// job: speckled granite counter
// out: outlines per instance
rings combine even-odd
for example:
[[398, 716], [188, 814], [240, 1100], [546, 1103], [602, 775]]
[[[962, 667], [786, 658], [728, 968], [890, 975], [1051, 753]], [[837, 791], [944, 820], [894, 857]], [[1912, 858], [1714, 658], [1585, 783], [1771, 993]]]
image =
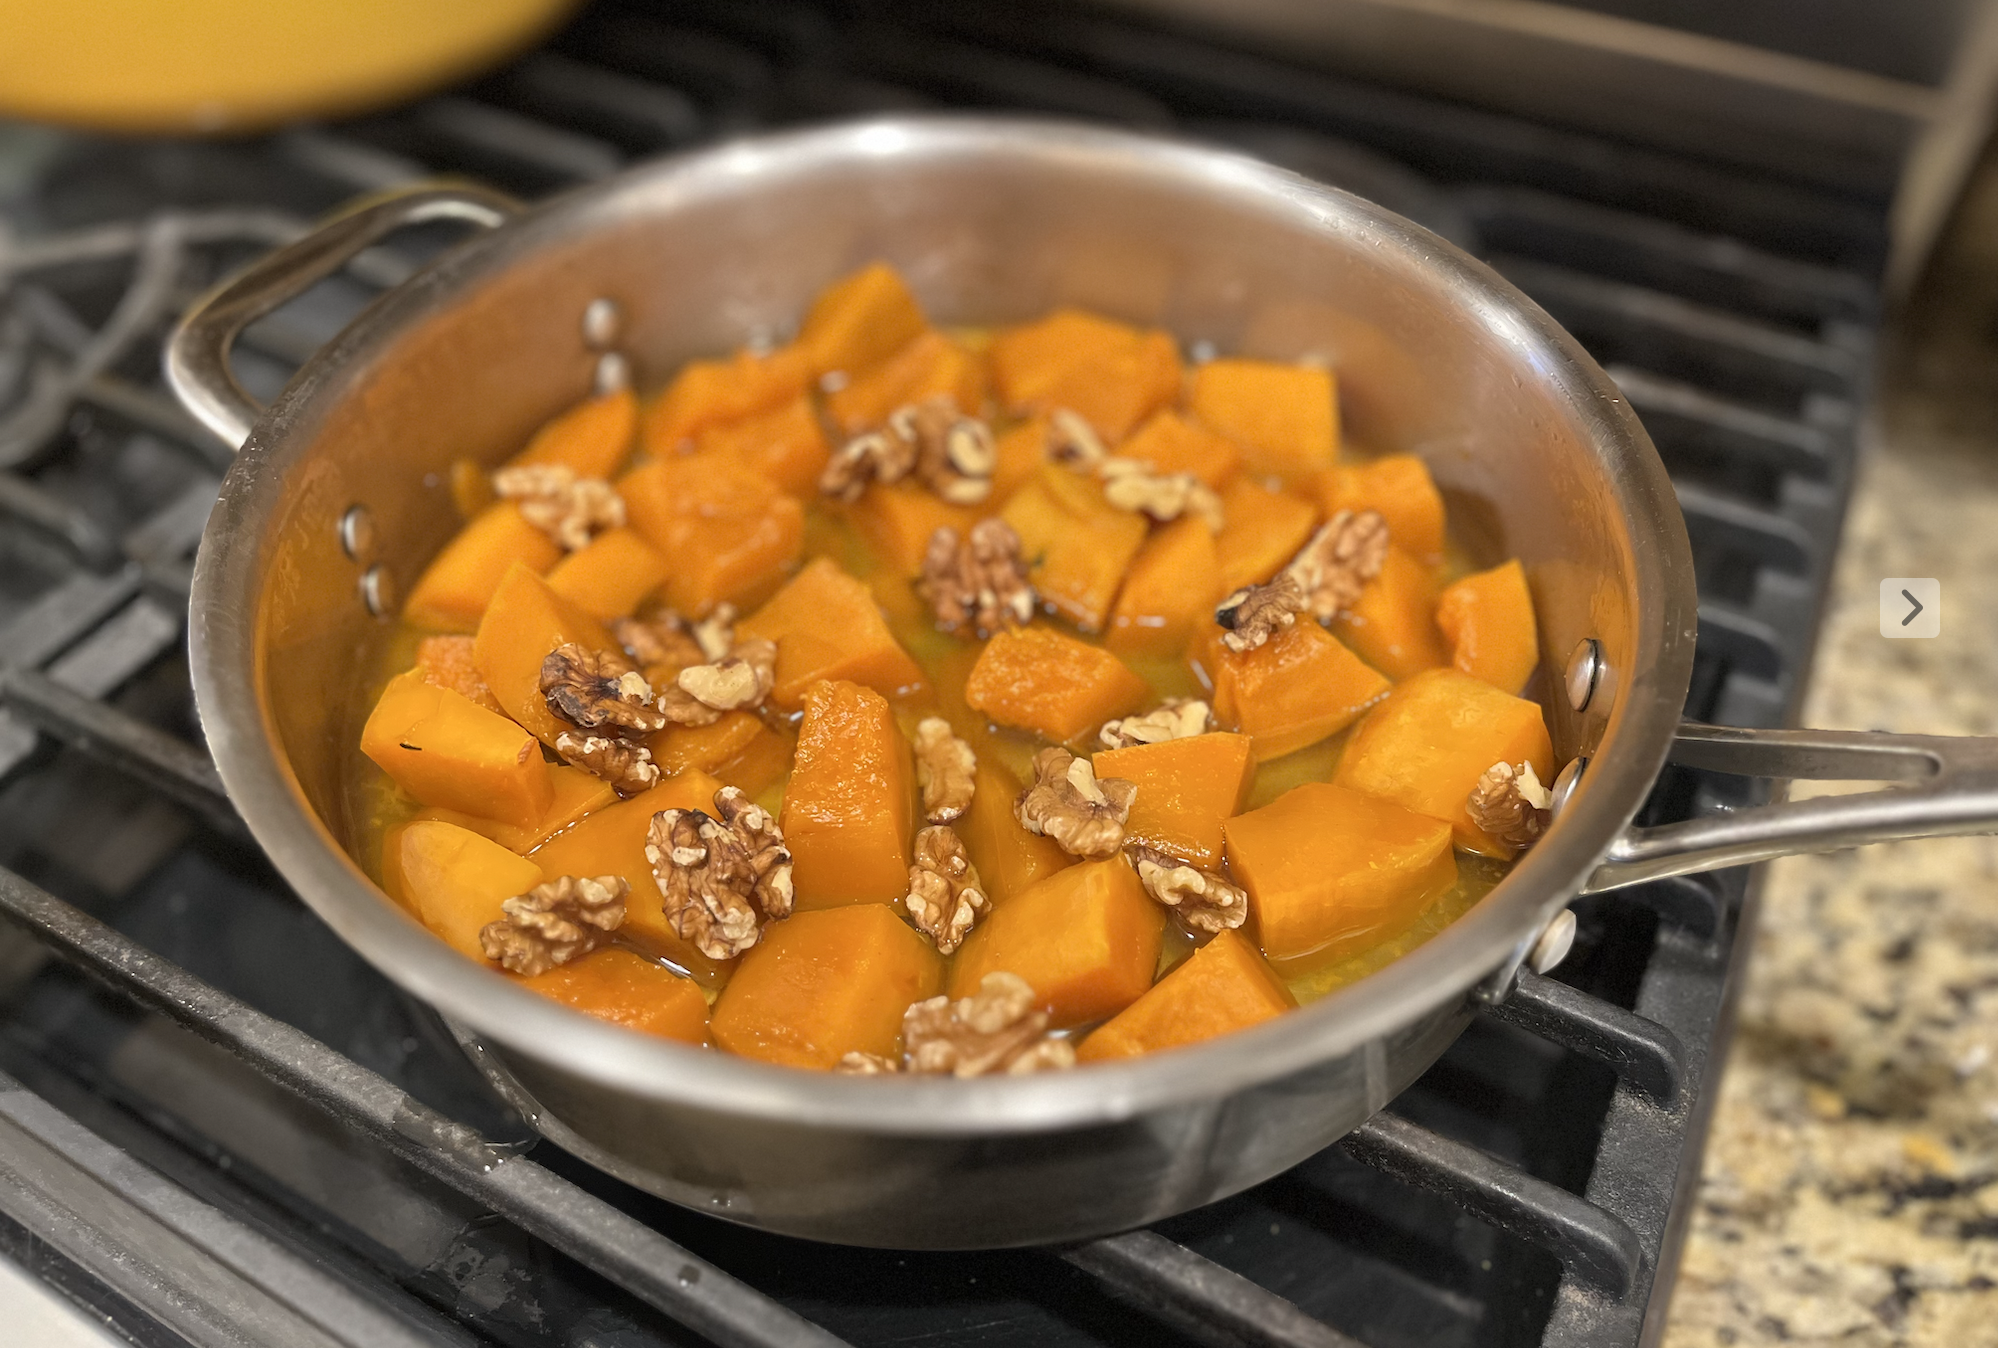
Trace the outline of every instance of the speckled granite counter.
[[[1959, 1348], [1998, 1344], [1998, 837], [1891, 845], [1775, 864], [1767, 878], [1750, 974], [1706, 1154], [1704, 1178], [1671, 1312], [1667, 1348], [1771, 1344]], [[1998, 735], [1998, 346], [1991, 319], [1998, 278], [1998, 174], [1989, 173], [1956, 230], [1960, 240], [1911, 316], [1907, 345], [1884, 384], [1870, 457], [1860, 478], [1803, 717], [1809, 726]], [[1877, 629], [1878, 580], [1887, 576], [1935, 576], [1943, 582], [1943, 636], [1934, 640], [1883, 640]]]

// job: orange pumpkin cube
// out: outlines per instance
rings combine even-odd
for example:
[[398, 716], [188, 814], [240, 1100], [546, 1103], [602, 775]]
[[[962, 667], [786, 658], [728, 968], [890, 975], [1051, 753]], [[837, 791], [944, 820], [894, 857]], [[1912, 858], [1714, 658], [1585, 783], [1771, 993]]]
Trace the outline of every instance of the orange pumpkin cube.
[[809, 687], [823, 680], [842, 680], [862, 685], [889, 697], [903, 694], [922, 684], [922, 671], [894, 638], [868, 586], [844, 572], [830, 557], [818, 557], [737, 628], [741, 636], [769, 639], [778, 648], [771, 699], [784, 710], [798, 710]]
[[1029, 983], [1059, 1029], [1111, 1016], [1138, 999], [1152, 984], [1167, 921], [1163, 909], [1145, 894], [1130, 863], [1117, 856], [1107, 861], [1080, 863], [1057, 872], [999, 905], [970, 934], [955, 956], [948, 982], [952, 998], [971, 996], [987, 973], [1009, 971]]
[[1126, 826], [1126, 839], [1149, 845], [1202, 869], [1217, 869], [1221, 858], [1223, 822], [1239, 811], [1253, 782], [1255, 760], [1249, 736], [1216, 732], [1095, 753], [1092, 762], [1098, 778], [1120, 778], [1134, 782], [1138, 788]]
[[1508, 859], [1513, 849], [1484, 833], [1471, 820], [1465, 804], [1482, 774], [1497, 763], [1530, 763], [1542, 783], [1553, 783], [1553, 751], [1540, 707], [1451, 667], [1422, 672], [1395, 686], [1358, 726], [1345, 748], [1333, 779], [1340, 785], [1382, 799], [1452, 825], [1458, 847]]
[[1017, 423], [997, 437], [995, 443], [996, 462], [992, 476], [992, 489], [987, 504], [1002, 504], [1035, 475], [1047, 460], [1048, 419], [1044, 416], [1036, 416]]
[[612, 875], [624, 877], [629, 887], [625, 919], [618, 931], [619, 938], [676, 965], [704, 984], [714, 986], [725, 980], [735, 961], [713, 961], [670, 927], [663, 910], [664, 900], [644, 848], [653, 815], [667, 809], [695, 809], [714, 814], [713, 796], [722, 784], [704, 772], [691, 768], [632, 798], [597, 809], [567, 829], [552, 836], [528, 855], [550, 878], [568, 875], [589, 878]]
[[647, 451], [657, 458], [683, 453], [704, 430], [774, 410], [805, 395], [814, 373], [802, 351], [790, 346], [761, 357], [743, 350], [726, 360], [690, 361], [643, 414], [640, 436]]
[[474, 639], [471, 635], [456, 634], [424, 637], [418, 643], [415, 668], [428, 682], [450, 690], [496, 713], [504, 714], [504, 710], [493, 696], [473, 661]]
[[669, 568], [664, 557], [633, 529], [623, 528], [610, 529], [556, 564], [545, 576], [550, 588], [603, 623], [631, 614], [643, 600], [666, 580]]
[[1200, 518], [1184, 517], [1152, 532], [1131, 562], [1111, 612], [1105, 638], [1106, 647], [1119, 654], [1170, 655], [1184, 650], [1192, 633], [1203, 623], [1211, 622], [1215, 605], [1223, 597], [1214, 534]]
[[1169, 334], [1156, 330], [1143, 331], [1081, 311], [1064, 308], [1037, 322], [1004, 331], [993, 339], [990, 352], [994, 381], [1008, 409], [1021, 413], [1066, 408], [1085, 418], [1109, 442], [1118, 442], [1153, 412], [1178, 396], [1183, 373], [1176, 346]]
[[918, 483], [904, 482], [871, 485], [859, 501], [844, 508], [845, 514], [881, 565], [899, 578], [920, 575], [924, 556], [935, 529], [949, 527], [963, 537], [981, 517], [980, 510], [949, 504]]
[[738, 787], [753, 798], [780, 779], [790, 769], [795, 745], [789, 734], [772, 728], [751, 711], [730, 711], [711, 725], [699, 727], [671, 726], [649, 737], [647, 742], [654, 760], [663, 772], [677, 774], [693, 768], [713, 776], [726, 785]]
[[1404, 931], [1457, 878], [1448, 825], [1393, 803], [1328, 783], [1308, 783], [1287, 792], [1269, 805], [1229, 820], [1225, 828], [1228, 871], [1249, 895], [1250, 915], [1260, 944], [1271, 960], [1311, 954], [1333, 957]]
[[1390, 542], [1379, 574], [1366, 584], [1357, 600], [1334, 620], [1341, 638], [1369, 663], [1395, 681], [1450, 663], [1434, 618], [1436, 602], [1434, 573]]
[[1105, 720], [1133, 710], [1150, 695], [1148, 685], [1112, 653], [1047, 627], [1032, 627], [999, 632], [985, 644], [967, 680], [964, 695], [967, 706], [1002, 725], [1034, 731], [1053, 741], [1068, 742], [1094, 730]]
[[388, 682], [363, 728], [360, 748], [406, 792], [421, 802], [525, 827], [533, 825], [548, 809], [553, 795], [547, 766], [533, 737], [515, 723], [409, 671]]
[[1134, 1056], [1201, 1042], [1269, 1020], [1296, 1006], [1295, 1000], [1251, 943], [1237, 931], [1223, 930], [1181, 963], [1135, 1002], [1086, 1037], [1077, 1050], [1078, 1061], [1100, 1061]]
[[1047, 837], [1031, 833], [1020, 824], [1013, 808], [1022, 786], [1012, 773], [986, 755], [978, 757], [974, 771], [974, 795], [970, 806], [955, 827], [992, 903], [1001, 903], [1045, 877], [1074, 864], [1076, 859]]
[[773, 593], [798, 558], [803, 545], [804, 519], [801, 505], [753, 469], [726, 457], [696, 455], [654, 460], [627, 473], [618, 483], [630, 525], [663, 554], [671, 570], [663, 590], [669, 602], [684, 615], [701, 616], [723, 601], [747, 608]]
[[848, 436], [881, 426], [899, 408], [935, 396], [947, 396], [968, 416], [982, 412], [987, 391], [983, 359], [941, 333], [926, 330], [886, 360], [827, 396], [826, 407], [835, 425]]
[[814, 374], [842, 371], [854, 376], [889, 358], [928, 328], [924, 313], [898, 273], [886, 263], [877, 261], [827, 287], [815, 300], [803, 322], [797, 344]]
[[1192, 415], [1207, 428], [1236, 442], [1245, 451], [1245, 465], [1252, 474], [1304, 475], [1332, 465], [1337, 455], [1339, 439], [1335, 378], [1328, 370], [1241, 357], [1211, 360], [1195, 369], [1188, 401]]
[[638, 421], [638, 407], [636, 395], [628, 387], [608, 394], [586, 398], [549, 421], [537, 431], [526, 448], [511, 461], [514, 465], [549, 464], [566, 466], [583, 478], [609, 479], [622, 464], [634, 445]]
[[1086, 632], [1102, 629], [1130, 564], [1146, 540], [1149, 526], [1145, 516], [1109, 505], [1098, 483], [1058, 464], [1047, 464], [1012, 495], [999, 515], [1021, 537], [1021, 555], [1031, 563], [1031, 581], [1041, 600]]
[[1223, 630], [1214, 625], [1198, 638], [1192, 653], [1197, 674], [1210, 686], [1216, 720], [1251, 737], [1256, 759], [1264, 763], [1314, 744], [1346, 728], [1390, 688], [1389, 681], [1304, 615], [1290, 627], [1277, 631], [1260, 648], [1240, 653], [1229, 650], [1222, 641]]
[[560, 646], [572, 643], [592, 651], [613, 651], [618, 647], [601, 623], [576, 604], [556, 593], [542, 578], [518, 564], [506, 574], [480, 624], [474, 646], [474, 662], [507, 715], [550, 747], [563, 731], [575, 728], [557, 719], [548, 708], [540, 686], [540, 670], [547, 656]]
[[1451, 649], [1453, 666], [1508, 693], [1519, 693], [1539, 662], [1538, 633], [1533, 603], [1522, 565], [1515, 559], [1491, 570], [1464, 577], [1444, 589], [1436, 604], [1435, 623]]
[[1387, 525], [1391, 542], [1425, 565], [1435, 565], [1443, 559], [1446, 520], [1444, 502], [1423, 460], [1415, 455], [1392, 455], [1354, 464], [1336, 465], [1321, 472], [1316, 483], [1327, 518], [1342, 510], [1361, 511], [1372, 510], [1380, 514]]
[[738, 971], [715, 1005], [711, 1026], [716, 1045], [732, 1053], [792, 1067], [829, 1070], [851, 1051], [899, 1059], [902, 1018], [910, 1004], [935, 996], [943, 977], [942, 959], [926, 940], [884, 904], [869, 903], [828, 910], [801, 912], [767, 927], [759, 943], [742, 957]]
[[1115, 448], [1118, 456], [1146, 462], [1161, 474], [1190, 472], [1215, 490], [1225, 489], [1239, 473], [1243, 452], [1234, 442], [1187, 420], [1168, 408], [1155, 413], [1127, 439]]
[[501, 844], [517, 854], [528, 853], [549, 837], [596, 810], [616, 803], [616, 793], [610, 784], [581, 769], [565, 765], [549, 765], [547, 771], [551, 787], [551, 802], [533, 824], [524, 826], [441, 807], [431, 807], [418, 814], [418, 819], [448, 822], [470, 830]]
[[513, 501], [496, 502], [466, 524], [429, 563], [402, 608], [404, 619], [416, 627], [465, 633], [475, 629], [506, 572], [517, 563], [537, 574], [546, 571], [563, 556], [563, 550], [548, 534], [526, 521]]
[[1244, 479], [1233, 484], [1222, 496], [1224, 526], [1215, 538], [1216, 562], [1223, 596], [1247, 585], [1265, 583], [1291, 562], [1319, 524], [1319, 513], [1315, 503], [1284, 491], [1273, 491]]
[[815, 683], [805, 694], [794, 767], [782, 806], [781, 827], [794, 860], [795, 905], [801, 910], [856, 904], [897, 902], [908, 890], [909, 849], [913, 830], [914, 776], [911, 751], [886, 700], [879, 693], [848, 681]]
[[771, 410], [702, 430], [694, 439], [698, 454], [722, 456], [744, 465], [788, 495], [802, 499], [816, 497], [818, 480], [828, 460], [831, 451], [809, 396], [802, 395]]
[[504, 917], [501, 905], [509, 898], [527, 893], [544, 880], [540, 867], [475, 832], [440, 821], [419, 821], [401, 827], [388, 841], [383, 870], [392, 873], [401, 898], [430, 930], [460, 952], [483, 964], [488, 963], [477, 937], [481, 928]]
[[608, 946], [539, 975], [517, 980], [527, 989], [591, 1015], [635, 1031], [696, 1045], [706, 1045], [709, 1013], [707, 1000], [694, 982], [627, 950]]

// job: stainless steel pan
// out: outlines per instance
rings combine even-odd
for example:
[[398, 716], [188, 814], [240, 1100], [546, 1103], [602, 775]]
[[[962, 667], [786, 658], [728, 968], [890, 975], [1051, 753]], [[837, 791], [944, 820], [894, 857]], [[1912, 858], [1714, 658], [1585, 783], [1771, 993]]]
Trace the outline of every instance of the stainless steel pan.
[[[361, 206], [205, 298], [173, 338], [168, 373], [189, 408], [242, 449], [206, 531], [194, 580], [190, 642], [201, 717], [225, 783], [249, 826], [305, 900], [373, 964], [446, 1015], [493, 1081], [558, 1143], [659, 1196], [751, 1225], [850, 1244], [965, 1248], [1082, 1238], [1148, 1222], [1218, 1199], [1284, 1169], [1360, 1124], [1423, 1071], [1463, 1028], [1476, 1001], [1503, 998], [1537, 937], [1578, 893], [1794, 851], [1998, 827], [1998, 752], [1982, 742], [1681, 727], [1696, 628], [1693, 566], [1669, 479], [1618, 389], [1545, 313], [1455, 246], [1365, 201], [1231, 154], [1102, 130], [999, 119], [904, 119], [762, 138], [644, 167], [528, 211], [469, 188], [427, 188]], [[357, 834], [340, 785], [356, 751], [361, 675], [386, 639], [393, 597], [455, 528], [446, 467], [460, 455], [492, 462], [589, 386], [594, 361], [580, 317], [601, 296], [622, 307], [623, 345], [642, 380], [791, 325], [823, 282], [877, 256], [894, 262], [942, 321], [1002, 322], [1077, 303], [1250, 355], [1330, 359], [1351, 435], [1424, 455], [1478, 548], [1524, 559], [1539, 610], [1553, 735], [1570, 771], [1556, 825], [1501, 884], [1459, 922], [1394, 965], [1301, 1011], [1221, 1042], [1071, 1074], [998, 1080], [854, 1079], [792, 1071], [634, 1035], [533, 995], [454, 953], [378, 892], [347, 853]], [[398, 226], [440, 217], [491, 227], [377, 302], [260, 409], [227, 373], [235, 332]], [[1629, 824], [1665, 758], [1758, 775], [1922, 779], [1899, 791], [1813, 800], [1647, 830]]]

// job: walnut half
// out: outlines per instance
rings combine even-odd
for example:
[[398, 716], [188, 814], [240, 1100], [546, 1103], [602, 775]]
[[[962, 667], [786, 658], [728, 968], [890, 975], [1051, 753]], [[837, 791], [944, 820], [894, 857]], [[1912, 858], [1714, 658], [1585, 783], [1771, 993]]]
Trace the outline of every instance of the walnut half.
[[1212, 531], [1219, 532], [1224, 522], [1221, 498], [1192, 472], [1161, 473], [1142, 460], [1113, 456], [1100, 461], [1095, 468], [1103, 484], [1105, 502], [1118, 509], [1143, 514], [1156, 521], [1168, 522], [1190, 514], [1203, 520]]
[[1028, 832], [1049, 837], [1070, 854], [1087, 859], [1101, 859], [1114, 855], [1123, 844], [1125, 823], [1137, 790], [1136, 783], [1121, 779], [1097, 779], [1090, 761], [1073, 755], [1058, 747], [1047, 747], [1034, 756], [1035, 781], [1022, 792], [1015, 805], [1015, 816]]
[[995, 1073], [1018, 1074], [1073, 1067], [1075, 1050], [1065, 1041], [1047, 1036], [1048, 1013], [1037, 1005], [1034, 991], [1022, 978], [1004, 971], [985, 974], [977, 993], [953, 1003], [944, 995], [910, 1005], [903, 1019], [903, 1042], [911, 1072], [968, 1078]]
[[789, 914], [793, 903], [792, 861], [776, 819], [737, 788], [724, 786], [714, 797], [717, 818], [697, 809], [674, 809], [657, 812], [649, 824], [645, 853], [663, 897], [663, 911], [672, 929], [712, 959], [730, 959], [752, 948], [760, 938], [761, 920], [777, 920]]
[[1284, 572], [1295, 579], [1304, 596], [1307, 610], [1322, 623], [1330, 623], [1340, 611], [1351, 606], [1360, 596], [1367, 582], [1379, 574], [1390, 542], [1386, 522], [1378, 512], [1341, 510], [1312, 535]]
[[675, 685], [662, 691], [657, 706], [665, 721], [694, 728], [714, 724], [727, 711], [753, 708], [764, 702], [774, 685], [775, 643], [763, 638], [750, 638], [735, 642], [729, 653], [713, 662], [685, 667], [677, 673]]
[[909, 871], [910, 881], [904, 904], [917, 927], [929, 936], [940, 954], [953, 954], [989, 904], [982, 883], [956, 832], [947, 825], [932, 825], [917, 832], [913, 844], [914, 862]]
[[623, 526], [626, 520], [625, 503], [608, 481], [579, 477], [571, 468], [556, 464], [529, 464], [503, 468], [494, 474], [493, 485], [500, 497], [516, 501], [524, 520], [547, 533], [566, 550], [574, 552], [588, 545], [597, 533]]
[[1018, 535], [1003, 519], [993, 517], [975, 524], [961, 540], [955, 529], [940, 526], [932, 535], [925, 553], [918, 590], [931, 604], [941, 627], [948, 632], [968, 625], [981, 639], [1003, 629], [1021, 626], [1031, 619], [1037, 602]]
[[1248, 905], [1246, 892], [1216, 873], [1196, 868], [1169, 854], [1141, 844], [1128, 844], [1125, 849], [1147, 894], [1162, 905], [1174, 910], [1190, 928], [1210, 933], [1240, 928], [1246, 920]]
[[584, 731], [609, 726], [612, 733], [643, 735], [663, 729], [669, 721], [651, 702], [652, 690], [646, 679], [632, 668], [622, 653], [594, 652], [569, 642], [556, 648], [544, 660], [539, 673], [539, 687], [553, 716]]
[[623, 924], [629, 885], [622, 876], [583, 877], [562, 876], [502, 902], [503, 919], [487, 924], [478, 934], [484, 955], [515, 974], [534, 976], [586, 954], [600, 944], [603, 937]]
[[1298, 580], [1286, 570], [1266, 584], [1246, 586], [1225, 598], [1217, 608], [1215, 615], [1217, 623], [1227, 631], [1221, 640], [1229, 650], [1242, 653], [1260, 648], [1276, 632], [1293, 625], [1297, 613], [1305, 611], [1308, 600]]
[[1475, 826], [1516, 851], [1524, 851], [1538, 841], [1552, 819], [1552, 794], [1540, 783], [1530, 761], [1515, 766], [1500, 761], [1485, 771], [1476, 783], [1465, 805]]
[[960, 818], [970, 806], [974, 795], [976, 759], [969, 745], [954, 734], [948, 721], [940, 717], [928, 717], [918, 723], [912, 745], [924, 816], [931, 824], [946, 824]]
[[1212, 712], [1207, 702], [1198, 699], [1168, 698], [1157, 709], [1141, 717], [1129, 717], [1105, 723], [1099, 732], [1099, 740], [1106, 748], [1115, 749], [1196, 736], [1206, 733], [1212, 728]]
[[617, 736], [575, 731], [561, 731], [552, 746], [567, 764], [580, 767], [612, 785], [621, 797], [628, 798], [657, 785], [662, 773], [652, 758], [649, 748]]

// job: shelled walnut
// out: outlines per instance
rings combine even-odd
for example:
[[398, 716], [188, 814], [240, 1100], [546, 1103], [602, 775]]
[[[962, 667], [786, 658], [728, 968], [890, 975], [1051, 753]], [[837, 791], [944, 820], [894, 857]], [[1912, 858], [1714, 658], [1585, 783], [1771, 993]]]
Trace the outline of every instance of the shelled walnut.
[[488, 924], [479, 931], [480, 946], [486, 956], [511, 972], [525, 976], [538, 975], [590, 952], [623, 923], [629, 886], [622, 876], [588, 878], [565, 875], [536, 886], [526, 894], [510, 897], [501, 904], [503, 919]]
[[1003, 519], [995, 517], [975, 523], [962, 539], [953, 528], [940, 527], [932, 534], [923, 561], [918, 591], [931, 603], [940, 627], [952, 632], [968, 625], [981, 639], [1003, 629], [1022, 626], [1031, 619], [1037, 602], [1018, 535]]
[[592, 651], [568, 642], [545, 657], [539, 675], [539, 687], [552, 714], [583, 731], [611, 727], [610, 733], [633, 735], [654, 733], [668, 725], [668, 718], [651, 704], [653, 691], [643, 675], [632, 669], [622, 653]]
[[912, 745], [924, 816], [931, 824], [946, 824], [960, 818], [970, 806], [974, 795], [976, 758], [969, 745], [953, 733], [949, 722], [940, 717], [928, 717], [918, 723]]
[[1297, 613], [1305, 611], [1307, 600], [1301, 585], [1290, 572], [1284, 571], [1267, 584], [1247, 586], [1226, 597], [1216, 609], [1216, 622], [1226, 630], [1222, 642], [1231, 651], [1243, 653], [1260, 648], [1274, 633], [1293, 625]]
[[1476, 827], [1519, 852], [1530, 848], [1545, 831], [1552, 818], [1552, 795], [1540, 782], [1530, 761], [1515, 766], [1499, 761], [1481, 775], [1466, 802], [1467, 811]]
[[1019, 1074], [1073, 1067], [1076, 1054], [1067, 1042], [1047, 1035], [1048, 1014], [1036, 1004], [1035, 992], [1022, 978], [1007, 972], [986, 973], [976, 994], [956, 1002], [943, 995], [912, 1004], [902, 1021], [904, 1046], [910, 1072], [968, 1078], [996, 1073]]
[[648, 829], [645, 853], [663, 897], [663, 909], [670, 927], [712, 959], [729, 959], [755, 946], [764, 920], [777, 920], [789, 914], [793, 903], [792, 861], [776, 819], [735, 787], [723, 787], [714, 797], [716, 815], [693, 809], [671, 809], [654, 814]]
[[612, 626], [612, 634], [626, 654], [641, 667], [649, 669], [658, 666], [684, 667], [702, 662], [709, 657], [682, 619], [672, 612], [661, 612], [648, 617], [619, 619]]
[[981, 419], [963, 414], [950, 395], [937, 395], [897, 409], [887, 418], [886, 431], [914, 448], [913, 473], [941, 499], [956, 505], [976, 505], [988, 499], [991, 489], [991, 477], [997, 465], [996, 445], [989, 426]]
[[859, 1051], [852, 1051], [845, 1054], [832, 1069], [836, 1074], [855, 1075], [872, 1075], [899, 1074], [903, 1070], [901, 1060]]
[[1143, 461], [1113, 456], [1104, 459], [1095, 466], [1104, 487], [1104, 499], [1111, 505], [1165, 523], [1189, 514], [1203, 520], [1217, 533], [1225, 523], [1220, 497], [1191, 472], [1160, 473]]
[[1078, 414], [1065, 408], [1056, 408], [1049, 413], [1045, 441], [1046, 454], [1049, 459], [1085, 471], [1092, 471], [1108, 457], [1108, 451], [1099, 435], [1087, 420]]
[[947, 825], [933, 825], [918, 831], [913, 842], [914, 864], [909, 868], [910, 884], [904, 903], [917, 928], [929, 936], [940, 954], [954, 953], [989, 904], [982, 883], [956, 832]]
[[1060, 747], [1047, 747], [1034, 758], [1035, 781], [1020, 794], [1015, 806], [1015, 816], [1027, 831], [1048, 837], [1070, 854], [1086, 859], [1101, 859], [1114, 855], [1123, 844], [1124, 826], [1137, 791], [1136, 783], [1116, 778], [1098, 779], [1089, 760], [1076, 757]]
[[1312, 535], [1284, 572], [1295, 580], [1305, 599], [1305, 610], [1327, 624], [1342, 610], [1351, 606], [1360, 596], [1367, 582], [1377, 576], [1385, 559], [1390, 541], [1386, 522], [1378, 512], [1341, 510]]
[[1125, 849], [1147, 894], [1162, 905], [1175, 910], [1190, 928], [1209, 933], [1240, 928], [1248, 915], [1247, 893], [1215, 872], [1202, 870], [1160, 850], [1140, 844], [1127, 844]]
[[626, 520], [625, 504], [611, 484], [600, 479], [579, 477], [571, 468], [556, 464], [530, 464], [502, 468], [493, 475], [493, 487], [500, 497], [517, 502], [523, 519], [548, 534], [567, 551], [576, 551], [588, 545], [597, 533], [623, 526]]
[[674, 685], [661, 691], [656, 704], [665, 721], [694, 728], [715, 723], [726, 711], [751, 709], [762, 704], [774, 685], [776, 645], [767, 639], [751, 638], [736, 642], [728, 654], [712, 663], [690, 666], [679, 671]]
[[621, 797], [629, 798], [659, 783], [661, 772], [647, 747], [615, 736], [576, 731], [561, 731], [553, 747], [566, 763], [579, 767], [610, 783]]
[[1139, 717], [1129, 717], [1106, 722], [1099, 732], [1099, 742], [1110, 750], [1202, 735], [1212, 729], [1213, 719], [1210, 704], [1200, 699], [1167, 698], [1158, 709]]

